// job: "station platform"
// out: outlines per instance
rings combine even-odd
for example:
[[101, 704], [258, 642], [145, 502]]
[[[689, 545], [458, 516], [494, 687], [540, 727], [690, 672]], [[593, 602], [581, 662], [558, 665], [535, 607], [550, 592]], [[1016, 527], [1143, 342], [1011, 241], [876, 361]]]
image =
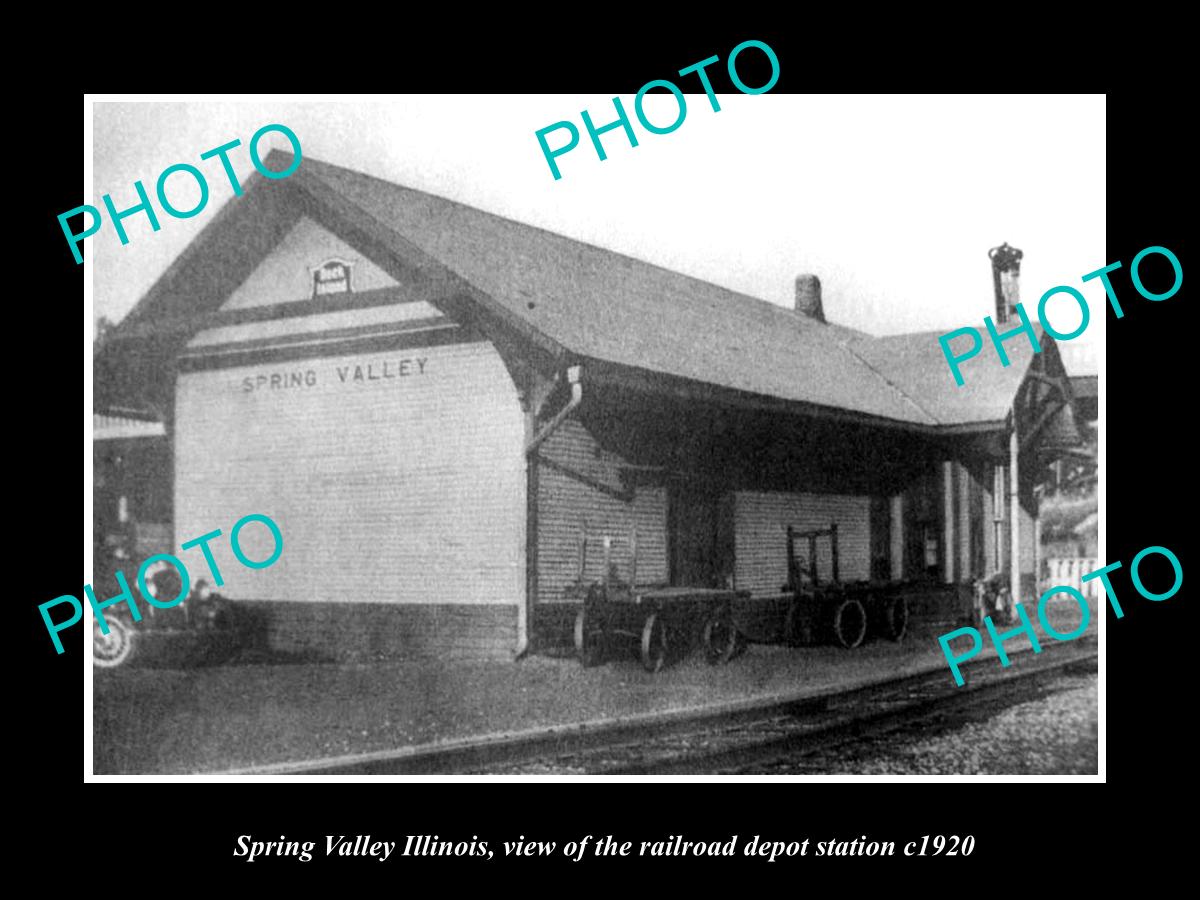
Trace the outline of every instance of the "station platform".
[[[795, 648], [772, 644], [753, 644], [726, 665], [710, 666], [696, 653], [653, 674], [644, 671], [633, 652], [588, 669], [572, 658], [535, 655], [515, 663], [430, 662], [357, 664], [278, 662], [243, 658], [222, 666], [183, 669], [132, 667], [94, 673], [94, 761], [96, 774], [171, 774], [212, 773], [347, 756], [567, 725], [670, 715], [780, 696], [813, 694], [940, 668], [953, 680], [937, 638], [956, 624], [917, 616], [902, 643], [871, 639], [852, 651], [830, 646]], [[1078, 623], [1078, 610], [1069, 610], [1056, 627], [1067, 633]], [[1029, 646], [1023, 635], [1006, 643], [1009, 653]], [[1042, 653], [1053, 653], [1060, 644], [1046, 638]], [[980, 659], [996, 655], [987, 637]], [[1096, 615], [1087, 634], [1096, 634]]]

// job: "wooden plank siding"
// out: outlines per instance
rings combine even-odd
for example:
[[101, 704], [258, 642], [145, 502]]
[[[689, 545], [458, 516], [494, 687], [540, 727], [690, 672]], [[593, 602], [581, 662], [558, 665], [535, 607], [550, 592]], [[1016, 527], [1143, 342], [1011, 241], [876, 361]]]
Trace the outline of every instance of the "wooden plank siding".
[[[838, 526], [839, 560], [839, 577], [844, 581], [868, 580], [870, 576], [870, 497], [856, 496], [788, 493], [738, 492], [734, 496], [736, 573], [736, 587], [757, 594], [777, 594], [787, 579], [786, 550], [786, 526], [791, 525], [803, 530], [825, 528], [835, 521]], [[829, 539], [819, 539], [817, 546], [818, 575], [823, 581], [832, 578], [832, 558]], [[798, 546], [798, 553], [807, 554], [807, 541]]]
[[[563, 603], [565, 588], [579, 577], [580, 539], [587, 535], [588, 547], [585, 581], [601, 580], [604, 576], [602, 538], [607, 535], [613, 539], [612, 559], [621, 580], [632, 580], [630, 539], [636, 529], [637, 549], [637, 579], [639, 583], [661, 583], [667, 581], [666, 488], [642, 485], [628, 492], [629, 500], [613, 496], [627, 491], [619, 471], [625, 460], [601, 449], [581, 423], [568, 418], [539, 449], [539, 455], [551, 461], [552, 465], [540, 464], [538, 478], [538, 603]], [[582, 478], [564, 474], [566, 468]]]

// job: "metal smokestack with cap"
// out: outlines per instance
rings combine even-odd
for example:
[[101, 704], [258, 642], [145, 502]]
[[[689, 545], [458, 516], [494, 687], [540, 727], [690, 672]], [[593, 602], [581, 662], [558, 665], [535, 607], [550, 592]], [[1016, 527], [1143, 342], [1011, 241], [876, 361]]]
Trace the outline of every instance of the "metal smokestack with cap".
[[988, 255], [992, 262], [995, 293], [996, 320], [997, 324], [1006, 322], [1015, 316], [1015, 306], [1020, 302], [1019, 293], [1019, 283], [1020, 263], [1024, 252], [1005, 243], [989, 250]]

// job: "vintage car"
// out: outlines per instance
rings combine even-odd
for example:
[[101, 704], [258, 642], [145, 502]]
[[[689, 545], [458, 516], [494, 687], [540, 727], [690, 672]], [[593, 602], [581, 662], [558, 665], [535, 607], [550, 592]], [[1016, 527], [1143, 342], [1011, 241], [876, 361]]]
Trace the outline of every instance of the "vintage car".
[[[106, 635], [97, 616], [93, 616], [93, 665], [98, 668], [112, 668], [127, 665], [137, 658], [163, 665], [182, 665], [217, 664], [227, 661], [240, 647], [236, 612], [229, 600], [212, 591], [208, 581], [198, 579], [182, 602], [168, 609], [160, 609], [145, 601], [138, 603], [141, 621], [134, 621], [128, 605], [123, 602], [104, 608], [104, 618], [108, 627]], [[146, 586], [156, 599], [167, 601], [179, 596], [182, 584], [178, 572], [164, 559], [151, 564], [146, 573]], [[96, 595], [99, 600], [115, 596], [122, 591], [114, 575], [96, 586]], [[137, 600], [137, 587], [131, 584], [131, 590]]]

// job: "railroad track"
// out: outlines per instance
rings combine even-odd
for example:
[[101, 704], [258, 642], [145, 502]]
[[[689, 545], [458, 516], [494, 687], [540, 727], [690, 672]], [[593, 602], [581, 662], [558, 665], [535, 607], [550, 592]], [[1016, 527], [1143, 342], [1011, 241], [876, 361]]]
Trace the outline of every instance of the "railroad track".
[[989, 712], [1035, 697], [1043, 684], [1067, 674], [1095, 671], [1097, 653], [1094, 643], [1064, 653], [1036, 655], [1029, 651], [1012, 656], [1013, 666], [1002, 668], [995, 659], [982, 660], [966, 669], [966, 685], [955, 688], [943, 669], [811, 698], [787, 701], [761, 708], [757, 715], [737, 722], [711, 723], [702, 727], [665, 734], [645, 733], [638, 741], [601, 745], [539, 761], [477, 768], [473, 774], [599, 774], [622, 775], [763, 774], [782, 768], [795, 773], [797, 757], [819, 754], [839, 745], [868, 741], [901, 729], [910, 730], [923, 723], [951, 718], [984, 705]]
[[632, 775], [768, 773], [782, 761], [877, 736], [987, 704], [989, 711], [1035, 696], [1041, 684], [1074, 671], [1095, 672], [1097, 654], [1095, 639], [1085, 639], [1037, 655], [1028, 650], [1009, 654], [1013, 664], [1003, 669], [994, 657], [975, 660], [964, 667], [965, 686], [955, 687], [946, 667], [847, 689], [832, 689], [816, 695], [752, 701], [715, 710], [687, 711], [632, 720], [560, 727], [425, 748], [400, 750], [244, 770], [235, 774], [595, 774]]

